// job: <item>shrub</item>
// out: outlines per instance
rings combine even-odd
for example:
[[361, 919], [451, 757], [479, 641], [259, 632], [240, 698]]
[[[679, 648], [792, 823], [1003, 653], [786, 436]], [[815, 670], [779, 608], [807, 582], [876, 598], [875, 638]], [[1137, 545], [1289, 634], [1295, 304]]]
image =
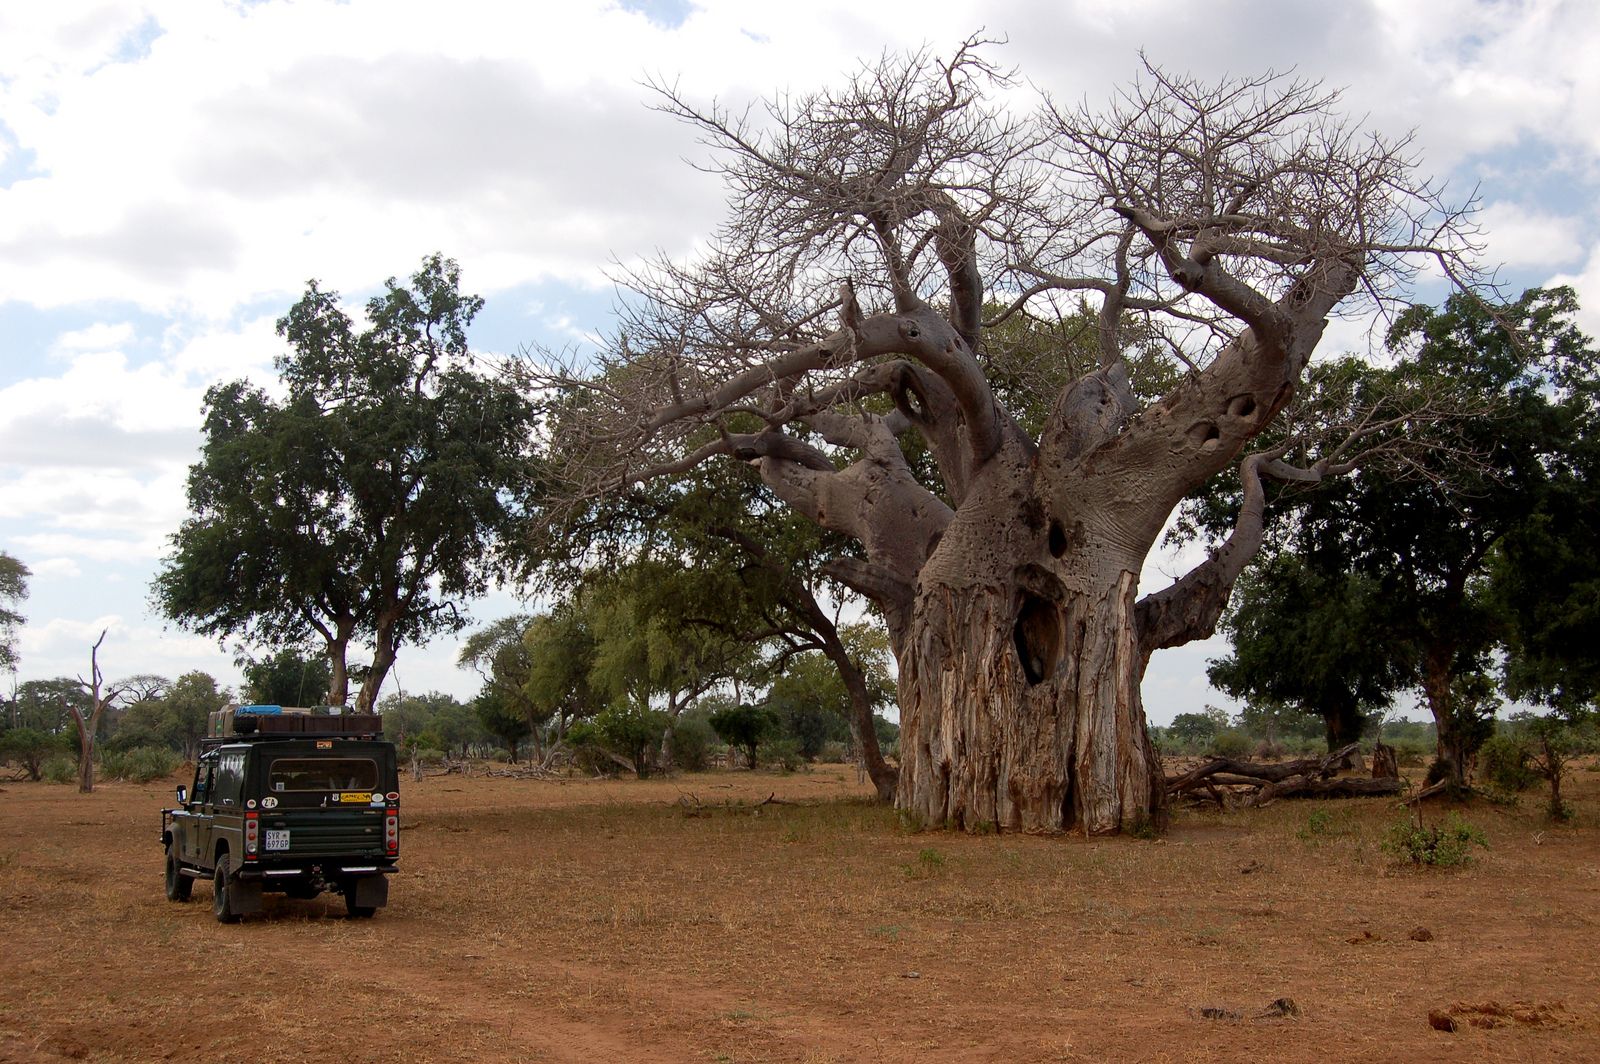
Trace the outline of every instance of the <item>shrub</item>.
[[671, 718], [664, 712], [624, 703], [611, 706], [597, 714], [593, 721], [594, 733], [601, 745], [615, 754], [630, 759], [634, 765], [636, 774], [641, 780], [648, 777], [652, 767], [653, 749], [666, 733]]
[[1342, 812], [1337, 813], [1326, 809], [1317, 809], [1308, 814], [1306, 825], [1297, 832], [1297, 837], [1309, 844], [1349, 833], [1348, 815]]
[[763, 763], [780, 768], [785, 772], [794, 772], [806, 764], [800, 740], [790, 737], [767, 741], [761, 748], [761, 759]]
[[63, 755], [50, 758], [44, 764], [42, 768], [42, 774], [45, 781], [53, 783], [71, 783], [77, 778], [77, 766], [73, 760]]
[[617, 776], [621, 767], [607, 755], [602, 745], [598, 730], [592, 722], [580, 721], [572, 725], [567, 732], [566, 738], [573, 766], [583, 773], [591, 775]]
[[106, 751], [101, 758], [101, 770], [106, 778], [139, 783], [146, 783], [165, 778], [175, 772], [181, 762], [177, 754], [163, 747], [142, 746], [124, 751]]
[[1269, 739], [1264, 739], [1257, 743], [1252, 752], [1253, 759], [1260, 761], [1271, 761], [1281, 759], [1285, 754], [1285, 747], [1280, 744]]
[[818, 756], [820, 762], [841, 764], [851, 761], [849, 747], [846, 743], [838, 741], [829, 741], [823, 745], [822, 749]]
[[680, 770], [696, 772], [703, 771], [709, 766], [712, 755], [718, 744], [717, 735], [704, 714], [686, 713], [681, 715], [672, 727], [672, 743], [673, 759]]
[[1435, 749], [1435, 745], [1424, 740], [1418, 739], [1399, 739], [1391, 744], [1396, 752], [1397, 765], [1404, 767], [1416, 767], [1422, 765]]
[[1470, 863], [1470, 847], [1474, 845], [1487, 847], [1487, 841], [1481, 830], [1452, 813], [1441, 827], [1427, 827], [1407, 817], [1395, 822], [1388, 830], [1381, 845], [1384, 851], [1404, 862], [1435, 867], [1457, 867]]
[[1479, 767], [1484, 779], [1496, 789], [1509, 792], [1520, 792], [1532, 786], [1540, 779], [1529, 763], [1529, 752], [1525, 744], [1512, 736], [1498, 735], [1486, 741], [1479, 751]]
[[1209, 741], [1209, 753], [1217, 757], [1240, 758], [1247, 756], [1254, 745], [1249, 735], [1239, 729], [1224, 729], [1216, 733]]
[[12, 764], [21, 769], [30, 780], [37, 781], [42, 778], [44, 766], [52, 755], [62, 755], [64, 745], [61, 737], [36, 729], [24, 727], [9, 730], [0, 736], [0, 763]]
[[945, 856], [931, 847], [920, 850], [915, 860], [902, 866], [905, 876], [910, 879], [925, 879], [934, 877], [942, 873], [945, 863]]

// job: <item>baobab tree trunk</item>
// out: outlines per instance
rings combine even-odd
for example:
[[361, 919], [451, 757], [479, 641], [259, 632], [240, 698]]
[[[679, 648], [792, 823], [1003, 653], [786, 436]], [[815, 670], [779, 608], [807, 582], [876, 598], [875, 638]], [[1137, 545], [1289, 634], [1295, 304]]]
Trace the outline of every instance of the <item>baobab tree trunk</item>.
[[926, 822], [965, 828], [1056, 832], [1075, 828], [1099, 835], [1144, 825], [1159, 829], [1165, 818], [1163, 777], [1145, 726], [1139, 689], [1142, 666], [1132, 623], [1135, 577], [1126, 571], [1097, 594], [1080, 594], [1055, 603], [1017, 585], [985, 591], [934, 586], [920, 594], [900, 656], [901, 770], [896, 804]]
[[1026, 465], [997, 465], [975, 485], [967, 509], [947, 526], [919, 575], [914, 601], [896, 642], [902, 722], [898, 806], [924, 821], [964, 828], [1100, 834], [1165, 825], [1165, 780], [1146, 728], [1139, 688], [1147, 656], [1141, 649], [1134, 597], [1147, 536], [1124, 528], [1123, 550], [1106, 547], [1110, 537], [1065, 532], [1080, 525], [1039, 486]]

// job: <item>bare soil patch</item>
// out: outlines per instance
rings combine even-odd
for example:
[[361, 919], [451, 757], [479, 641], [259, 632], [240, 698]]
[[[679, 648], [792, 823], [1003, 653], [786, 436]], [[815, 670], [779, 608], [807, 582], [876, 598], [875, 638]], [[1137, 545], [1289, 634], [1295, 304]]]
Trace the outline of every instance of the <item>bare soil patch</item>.
[[164, 900], [158, 814], [175, 785], [102, 784], [90, 797], [52, 784], [0, 784], [0, 1061], [874, 1061], [1595, 1060], [1600, 1045], [1600, 773], [1578, 770], [1569, 789], [1579, 814], [1571, 826], [1551, 827], [1532, 793], [1515, 810], [1478, 803], [1462, 811], [1488, 834], [1490, 848], [1459, 872], [1399, 870], [1377, 845], [1397, 811], [1392, 800], [1286, 802], [1229, 814], [1186, 808], [1163, 840], [958, 835], [907, 830], [847, 768], [823, 767], [790, 776], [726, 772], [655, 781], [545, 781], [444, 777], [403, 785], [402, 871], [391, 885], [391, 905], [371, 921], [345, 921], [341, 900], [269, 900], [266, 914], [232, 927], [214, 923], [204, 882], [187, 905]]

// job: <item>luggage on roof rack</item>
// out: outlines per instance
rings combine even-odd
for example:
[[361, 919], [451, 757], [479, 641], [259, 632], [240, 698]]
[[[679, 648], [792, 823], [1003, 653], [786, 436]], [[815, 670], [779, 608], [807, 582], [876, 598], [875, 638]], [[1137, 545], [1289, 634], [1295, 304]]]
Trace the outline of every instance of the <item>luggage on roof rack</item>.
[[316, 736], [321, 737], [360, 736], [379, 736], [382, 732], [382, 718], [374, 714], [335, 713], [325, 708], [288, 707], [259, 705], [247, 706], [229, 705], [208, 715], [207, 738], [220, 738], [266, 736]]

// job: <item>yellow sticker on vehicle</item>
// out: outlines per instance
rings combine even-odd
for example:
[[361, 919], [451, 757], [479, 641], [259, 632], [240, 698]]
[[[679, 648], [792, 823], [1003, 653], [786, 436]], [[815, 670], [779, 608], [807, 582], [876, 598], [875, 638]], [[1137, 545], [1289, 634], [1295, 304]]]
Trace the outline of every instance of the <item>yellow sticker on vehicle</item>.
[[337, 797], [338, 802], [342, 804], [346, 803], [365, 804], [369, 804], [371, 800], [371, 792], [340, 792]]

